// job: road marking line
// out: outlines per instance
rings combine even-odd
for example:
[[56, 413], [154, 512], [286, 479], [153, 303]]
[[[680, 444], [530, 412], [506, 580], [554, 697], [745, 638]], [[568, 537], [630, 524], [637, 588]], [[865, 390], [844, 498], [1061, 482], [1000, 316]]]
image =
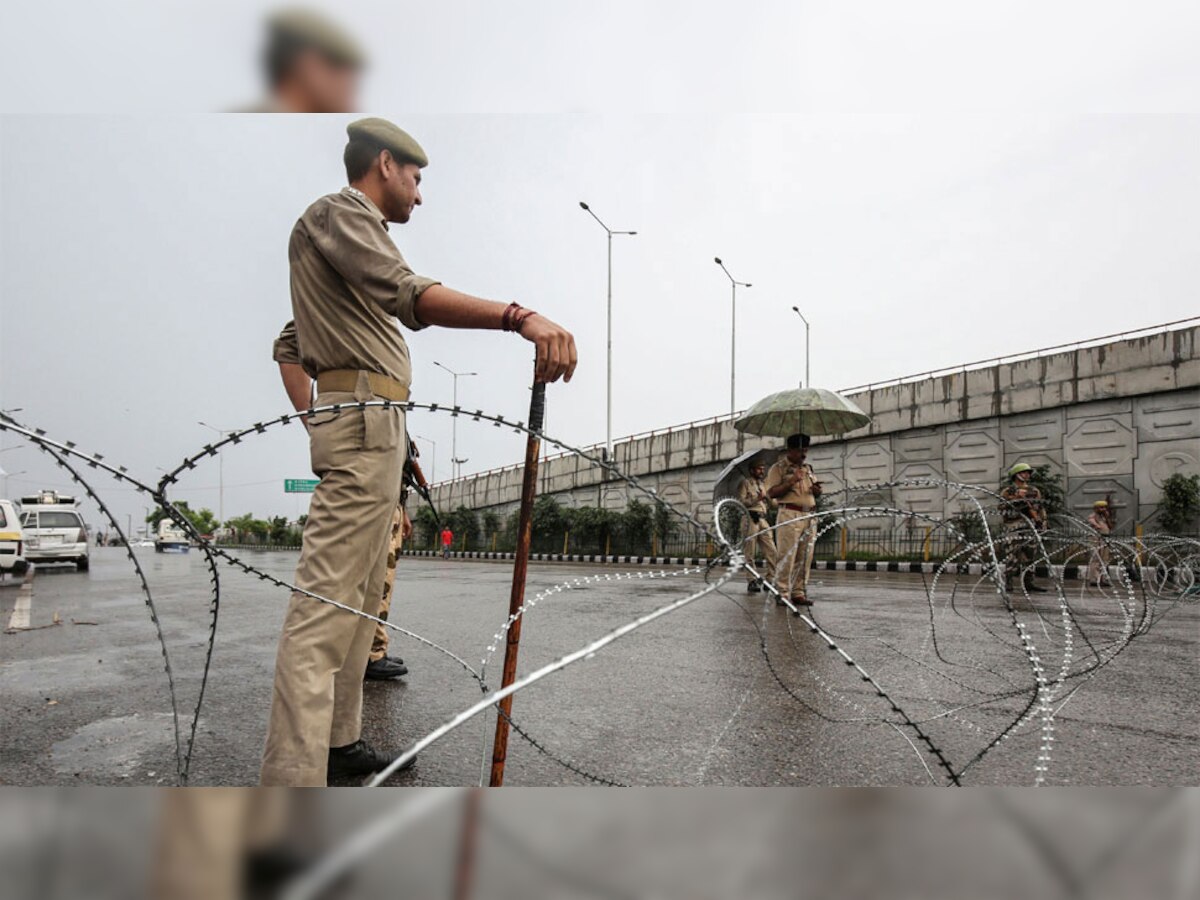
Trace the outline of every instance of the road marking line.
[[27, 581], [19, 590], [19, 594], [12, 614], [7, 627], [11, 630], [21, 630], [28, 629], [30, 625], [31, 599], [32, 595], [31, 586]]

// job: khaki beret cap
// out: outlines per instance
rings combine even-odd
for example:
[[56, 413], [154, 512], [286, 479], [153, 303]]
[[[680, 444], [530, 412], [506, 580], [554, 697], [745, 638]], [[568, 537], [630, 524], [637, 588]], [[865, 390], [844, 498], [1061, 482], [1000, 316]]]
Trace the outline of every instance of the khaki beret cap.
[[323, 15], [313, 10], [300, 7], [280, 9], [269, 16], [267, 22], [271, 33], [278, 38], [285, 38], [300, 44], [312, 47], [338, 64], [359, 68], [365, 64], [366, 58], [360, 44], [339, 26]]
[[425, 152], [415, 139], [394, 124], [384, 119], [373, 117], [354, 121], [347, 126], [347, 132], [350, 140], [364, 140], [374, 142], [384, 149], [389, 150], [398, 161], [424, 167], [428, 165], [428, 158]]

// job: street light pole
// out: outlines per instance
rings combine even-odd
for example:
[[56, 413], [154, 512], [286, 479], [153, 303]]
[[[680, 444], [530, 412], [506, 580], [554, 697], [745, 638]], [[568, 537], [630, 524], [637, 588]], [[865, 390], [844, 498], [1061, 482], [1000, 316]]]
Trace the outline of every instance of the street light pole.
[[591, 215], [604, 229], [607, 235], [607, 356], [606, 417], [606, 459], [611, 460], [612, 456], [612, 239], [614, 235], [622, 235], [631, 236], [636, 235], [637, 231], [616, 231], [609, 228], [591, 209], [587, 203], [580, 201], [580, 207]]
[[796, 306], [792, 306], [792, 310], [798, 315], [805, 326], [806, 334], [806, 338], [805, 359], [806, 363], [805, 372], [805, 387], [811, 387], [811, 383], [809, 369], [809, 343], [810, 327], [807, 320]]
[[[225, 522], [223, 507], [223, 450], [217, 450], [219, 465], [219, 516], [221, 528]], [[217, 428], [199, 420], [197, 424], [215, 431], [219, 433], [222, 438], [235, 432], [232, 430], [225, 430]]]
[[719, 265], [730, 281], [732, 290], [731, 313], [731, 386], [730, 413], [731, 417], [736, 413], [735, 392], [736, 331], [736, 287], [741, 286], [747, 288], [753, 287], [751, 283], [744, 283], [735, 280], [719, 257], [715, 257], [714, 261]]
[[430, 483], [436, 483], [436, 442], [431, 439], [419, 435], [414, 434], [410, 435], [416, 440], [421, 440], [427, 442], [431, 445], [432, 449], [430, 472]]
[[[456, 443], [457, 415], [452, 415], [452, 478], [457, 478], [461, 469], [461, 464], [468, 460], [457, 458]], [[444, 369], [453, 376], [453, 397], [452, 404], [454, 408], [458, 408], [457, 397], [457, 377], [478, 376], [478, 372], [456, 372], [438, 361], [434, 361], [434, 365]]]

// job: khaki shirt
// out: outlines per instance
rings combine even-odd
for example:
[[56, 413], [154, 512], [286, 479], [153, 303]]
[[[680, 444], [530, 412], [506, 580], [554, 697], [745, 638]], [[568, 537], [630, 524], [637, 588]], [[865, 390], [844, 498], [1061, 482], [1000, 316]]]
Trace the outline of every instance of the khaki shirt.
[[311, 378], [333, 368], [379, 372], [407, 386], [411, 385], [411, 366], [408, 349], [395, 320], [416, 331], [426, 326], [415, 316], [415, 303], [425, 289], [440, 282], [415, 275], [387, 234], [388, 225], [381, 211], [364, 195], [350, 187], [318, 199], [302, 215], [291, 232], [289, 251], [293, 320], [286, 325], [274, 345], [275, 362], [300, 364]]
[[768, 501], [765, 496], [765, 487], [764, 482], [751, 476], [743, 480], [739, 486], [738, 497], [739, 502], [749, 511], [766, 515], [768, 511]]
[[[815, 497], [812, 492], [812, 486], [817, 483], [811, 466], [806, 463], [799, 467], [803, 473], [800, 481], [786, 492], [772, 498], [778, 505], [790, 504], [808, 510], [814, 509], [816, 505]], [[786, 456], [781, 456], [779, 460], [770, 467], [767, 474], [764, 488], [768, 491], [790, 480], [797, 466], [787, 460]]]

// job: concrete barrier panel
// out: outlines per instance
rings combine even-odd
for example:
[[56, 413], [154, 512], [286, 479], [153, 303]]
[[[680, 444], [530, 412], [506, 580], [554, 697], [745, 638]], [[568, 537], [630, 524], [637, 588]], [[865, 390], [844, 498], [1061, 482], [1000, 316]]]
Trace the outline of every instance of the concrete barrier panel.
[[956, 425], [947, 427], [944, 466], [947, 479], [955, 482], [989, 486], [999, 484], [1001, 475], [1002, 450], [999, 438], [999, 425], [994, 419], [975, 425]]
[[844, 469], [846, 484], [851, 487], [890, 481], [893, 473], [893, 459], [889, 439], [852, 442], [848, 447], [845, 458]]
[[1189, 390], [1171, 394], [1160, 394], [1134, 398], [1133, 403], [1134, 422], [1139, 443], [1170, 441], [1185, 439], [1200, 440], [1200, 390]]
[[[946, 488], [942, 485], [903, 486], [898, 484], [893, 490], [893, 496], [898, 507], [930, 515], [942, 516], [946, 496]], [[941, 480], [944, 476], [940, 459], [934, 462], [913, 462], [897, 466], [894, 480], [924, 479]]]
[[1051, 450], [1062, 450], [1065, 424], [1065, 412], [1061, 407], [1006, 417], [1001, 420], [1001, 438], [1006, 456], [1026, 454]]
[[1177, 473], [1185, 475], [1200, 474], [1200, 443], [1192, 439], [1171, 441], [1156, 441], [1142, 445], [1134, 467], [1134, 484], [1138, 491], [1140, 503], [1145, 507], [1157, 506], [1162, 501], [1162, 486], [1166, 479]]
[[903, 432], [892, 437], [892, 449], [897, 467], [903, 463], [936, 461], [940, 470], [943, 459], [945, 442], [945, 432], [939, 428], [922, 428]]
[[1109, 414], [1083, 418], [1074, 418], [1068, 413], [1068, 429], [1064, 444], [1064, 456], [1069, 477], [1132, 475], [1134, 460], [1137, 454], [1137, 438], [1133, 429], [1131, 412], [1116, 412]]

